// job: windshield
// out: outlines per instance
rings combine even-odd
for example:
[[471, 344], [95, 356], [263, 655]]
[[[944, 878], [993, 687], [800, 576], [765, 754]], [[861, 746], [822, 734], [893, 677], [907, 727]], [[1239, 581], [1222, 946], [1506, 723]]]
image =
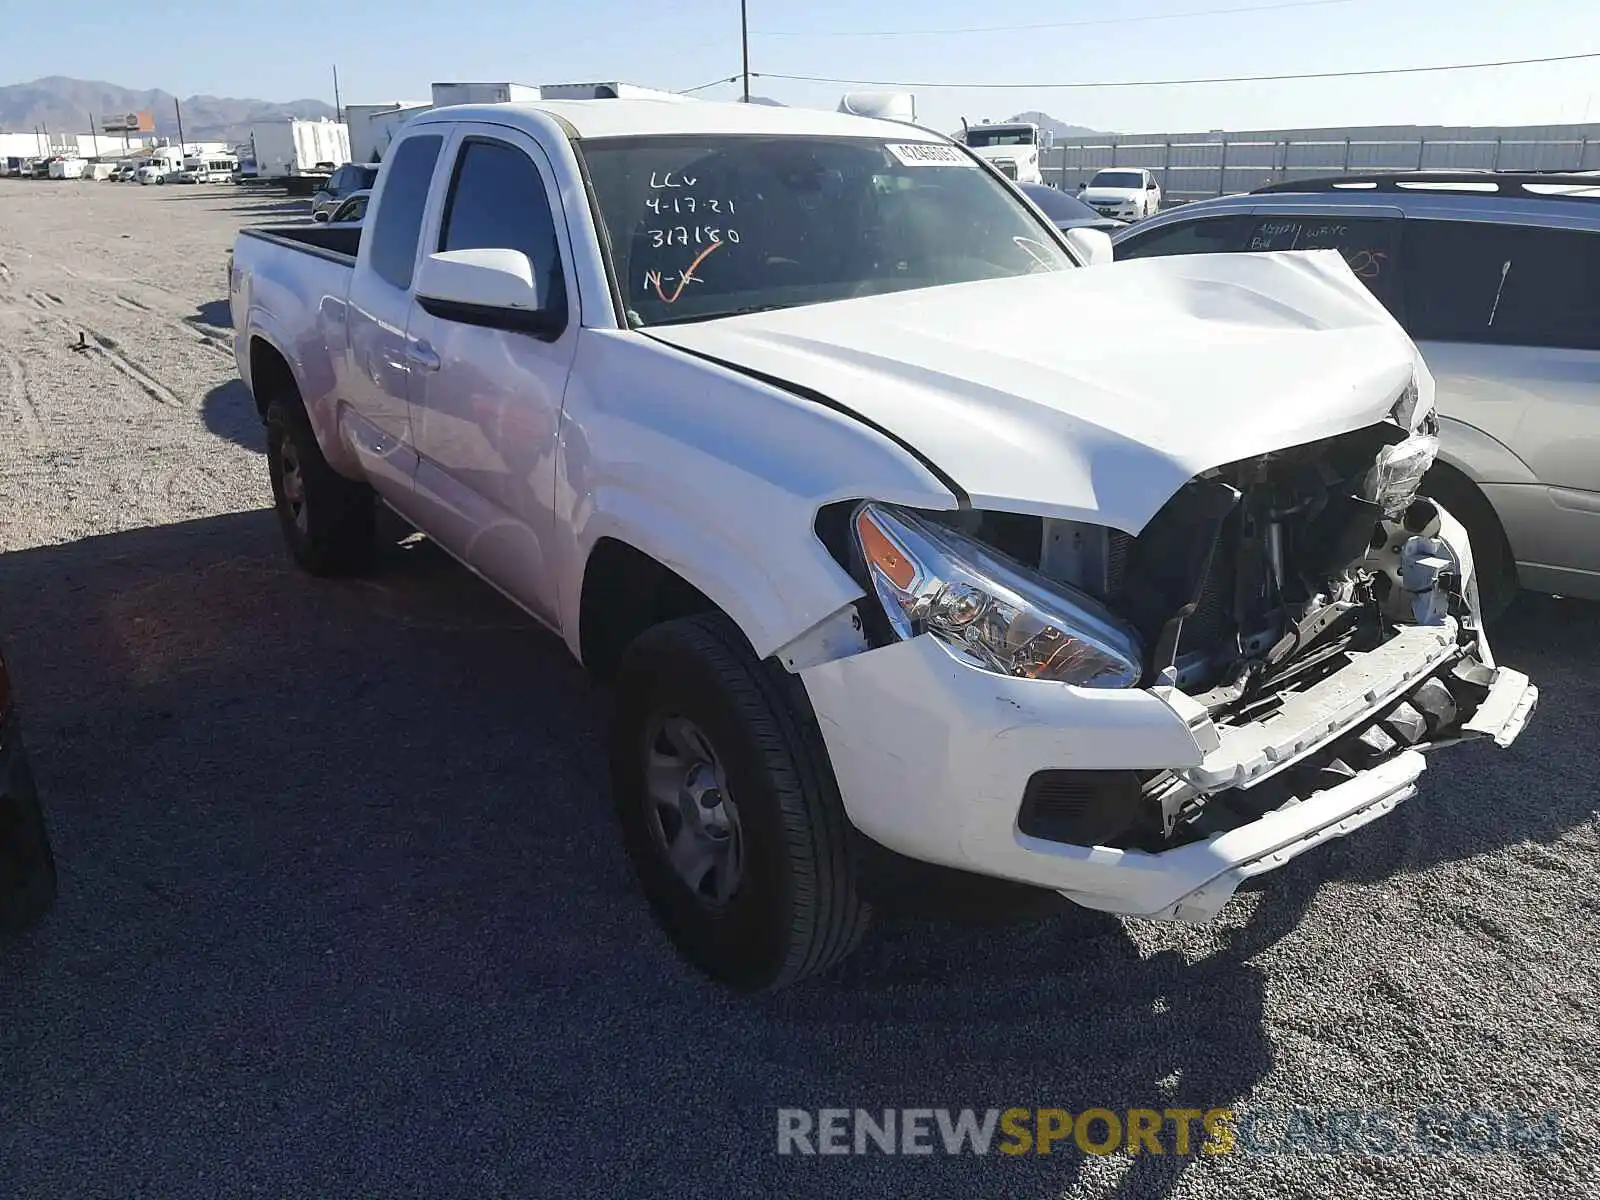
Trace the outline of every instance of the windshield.
[[960, 150], [947, 144], [796, 136], [678, 135], [585, 142], [583, 151], [630, 323], [637, 325], [703, 319], [759, 309], [803, 305], [889, 292], [1071, 268], [1073, 263], [1048, 229], [1009, 190]]
[[998, 128], [978, 126], [968, 128], [964, 136], [965, 145], [972, 147], [1015, 146], [1032, 146], [1035, 142], [1035, 131], [1031, 128]]
[[1100, 214], [1080, 200], [1048, 185], [1031, 183], [1022, 183], [1017, 186], [1053, 221], [1082, 220], [1100, 221]]
[[1096, 188], [1138, 189], [1144, 187], [1144, 179], [1140, 173], [1131, 171], [1102, 171], [1095, 175], [1088, 186]]

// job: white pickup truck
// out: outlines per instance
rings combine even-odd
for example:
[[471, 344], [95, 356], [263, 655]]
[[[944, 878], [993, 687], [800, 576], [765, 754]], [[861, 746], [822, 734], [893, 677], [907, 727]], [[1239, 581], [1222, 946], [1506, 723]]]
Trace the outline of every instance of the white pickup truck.
[[1538, 697], [1525, 675], [1495, 664], [1479, 624], [1470, 546], [1458, 522], [1415, 490], [1436, 449], [1433, 381], [1410, 340], [1333, 253], [1197, 255], [1093, 266], [1103, 234], [1064, 234], [968, 149], [916, 127], [788, 107], [597, 100], [442, 108], [413, 118], [387, 154], [364, 225], [246, 228], [229, 271], [237, 363], [266, 424], [272, 491], [293, 558], [318, 574], [366, 569], [380, 500], [563, 638], [572, 655], [614, 686], [611, 780], [623, 838], [653, 911], [688, 960], [740, 990], [775, 988], [834, 964], [860, 940], [883, 866], [911, 860], [1055, 891], [1093, 909], [1184, 921], [1212, 917], [1243, 880], [1374, 819], [1414, 793], [1427, 750], [1473, 736], [1510, 744]]

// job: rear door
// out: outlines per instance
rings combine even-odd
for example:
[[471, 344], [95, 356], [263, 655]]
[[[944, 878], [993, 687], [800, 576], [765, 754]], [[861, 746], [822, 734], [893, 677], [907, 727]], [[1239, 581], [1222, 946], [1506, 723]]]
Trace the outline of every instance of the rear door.
[[1600, 228], [1563, 228], [1484, 221], [1411, 218], [1405, 230], [1407, 324], [1438, 382], [1441, 411], [1489, 435], [1516, 455], [1549, 491], [1535, 506], [1524, 494], [1495, 496], [1520, 564], [1600, 572]]
[[[446, 134], [439, 127], [426, 127], [397, 144], [384, 188], [378, 192], [362, 237], [360, 258], [352, 277], [348, 302], [337, 316], [331, 311], [326, 319], [335, 324], [342, 319], [346, 327], [349, 351], [340, 393], [348, 408], [341, 418], [347, 436], [377, 489], [398, 506], [405, 505], [411, 491], [415, 457], [410, 418], [409, 391], [413, 364], [408, 356], [407, 328], [414, 308], [411, 290], [433, 178], [441, 160]], [[329, 346], [343, 342], [330, 327]]]

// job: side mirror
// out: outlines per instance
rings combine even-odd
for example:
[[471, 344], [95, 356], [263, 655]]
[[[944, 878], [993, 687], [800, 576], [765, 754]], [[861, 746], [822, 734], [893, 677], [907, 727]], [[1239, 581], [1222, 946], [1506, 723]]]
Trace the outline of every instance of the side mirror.
[[1146, 190], [1156, 190], [1158, 186], [1156, 180], [1152, 179], [1146, 183]]
[[313, 212], [312, 217], [313, 221], [318, 222], [328, 222], [330, 219], [330, 214], [328, 210], [321, 210]]
[[1086, 190], [1087, 186], [1087, 183], [1083, 181], [1080, 181], [1077, 186], [1077, 191], [1080, 193]]
[[1085, 227], [1075, 227], [1065, 230], [1065, 239], [1087, 266], [1102, 265], [1113, 261], [1113, 246], [1110, 236], [1102, 230]]
[[1042, 133], [1042, 148], [1047, 151], [1053, 149], [1054, 141], [1053, 131], [1045, 129]]
[[430, 253], [419, 266], [414, 290], [420, 307], [443, 320], [553, 337], [565, 327], [565, 313], [545, 310], [533, 266], [526, 254], [512, 249], [487, 248]]

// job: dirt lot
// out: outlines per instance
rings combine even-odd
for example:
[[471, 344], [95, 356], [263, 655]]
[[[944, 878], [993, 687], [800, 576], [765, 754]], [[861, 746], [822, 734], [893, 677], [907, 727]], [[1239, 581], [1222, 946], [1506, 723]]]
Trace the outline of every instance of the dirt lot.
[[[1600, 607], [1525, 597], [1498, 635], [1498, 653], [1542, 684], [1542, 709], [1512, 752], [1470, 746], [1437, 757], [1418, 797], [1392, 816], [1269, 876], [1208, 928], [1169, 927], [1072, 911], [1001, 925], [919, 911], [884, 923], [842, 971], [773, 999], [737, 1002], [691, 977], [648, 923], [613, 836], [598, 740], [605, 707], [554, 641], [424, 544], [392, 547], [376, 579], [332, 585], [290, 571], [270, 515], [260, 432], [229, 355], [223, 259], [235, 228], [306, 208], [232, 189], [0, 181], [0, 617], [62, 866], [61, 905], [42, 932], [0, 949], [0, 1174], [7, 1196], [698, 1196], [1595, 1196], [1600, 1175], [1600, 823]], [[1225, 1155], [958, 1157], [777, 1158], [775, 1107], [1229, 1107], [1258, 1121], [1255, 1144]], [[1312, 1109], [1312, 1134], [1332, 1110], [1388, 1110], [1400, 1134], [1395, 1154], [1308, 1152], [1287, 1133], [1292, 1109]], [[1560, 1114], [1560, 1148], [1495, 1151], [1488, 1113]], [[1418, 1143], [1412, 1125], [1422, 1118], [1443, 1140]]]

